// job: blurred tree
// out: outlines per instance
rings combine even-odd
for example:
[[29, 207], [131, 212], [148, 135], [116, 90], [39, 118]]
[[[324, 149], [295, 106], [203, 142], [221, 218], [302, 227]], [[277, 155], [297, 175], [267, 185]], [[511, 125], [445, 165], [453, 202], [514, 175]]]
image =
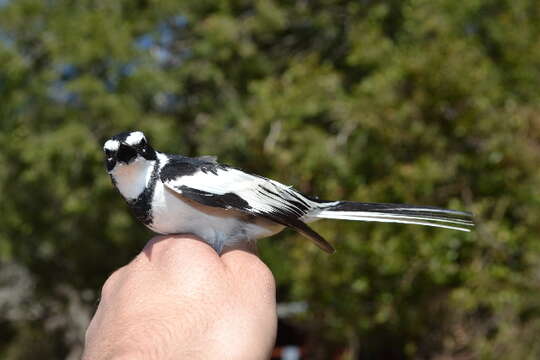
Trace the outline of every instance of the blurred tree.
[[223, 161], [274, 178], [322, 198], [427, 204], [472, 210], [477, 214], [478, 226], [473, 234], [398, 225], [327, 222], [316, 226], [339, 250], [330, 257], [290, 232], [261, 242], [262, 255], [277, 275], [282, 300], [307, 300], [310, 310], [296, 321], [310, 335], [315, 357], [325, 359], [333, 349], [347, 347], [351, 358], [538, 358], [540, 323], [540, 247], [536, 235], [540, 230], [540, 96], [537, 90], [540, 73], [540, 3], [532, 0], [478, 0], [462, 2], [447, 0], [368, 1], [126, 0], [4, 0], [0, 2], [0, 242], [0, 357], [4, 359], [79, 358], [85, 328], [106, 275], [132, 258], [151, 234], [135, 223], [102, 168], [101, 143], [113, 133], [134, 128], [145, 131], [159, 150], [189, 154], [217, 154]]

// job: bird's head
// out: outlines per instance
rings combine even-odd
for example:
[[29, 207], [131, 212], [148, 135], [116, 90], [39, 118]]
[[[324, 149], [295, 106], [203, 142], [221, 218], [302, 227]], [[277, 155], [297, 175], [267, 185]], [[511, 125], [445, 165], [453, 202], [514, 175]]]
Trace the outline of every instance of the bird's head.
[[135, 162], [147, 160], [147, 161], [156, 160], [157, 156], [155, 151], [149, 144], [144, 134], [140, 131], [134, 131], [130, 132], [124, 132], [116, 135], [106, 141], [103, 148], [106, 159], [106, 166], [109, 173], [111, 173], [117, 166], [127, 166]]

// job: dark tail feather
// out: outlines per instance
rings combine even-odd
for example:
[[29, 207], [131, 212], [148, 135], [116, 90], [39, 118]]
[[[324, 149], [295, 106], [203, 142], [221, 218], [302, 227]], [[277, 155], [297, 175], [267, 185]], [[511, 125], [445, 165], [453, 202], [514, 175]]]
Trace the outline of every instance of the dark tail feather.
[[310, 239], [320, 248], [324, 251], [331, 254], [335, 252], [335, 250], [331, 244], [326, 241], [323, 237], [312, 229], [305, 223], [301, 220], [296, 218], [279, 215], [279, 213], [265, 213], [264, 216], [278, 223], [291, 228], [295, 230], [304, 236]]
[[321, 204], [321, 211], [313, 216], [320, 218], [338, 219], [351, 220], [401, 223], [422, 225], [446, 228], [464, 231], [470, 231], [470, 227], [474, 227], [473, 216], [471, 213], [426, 206], [418, 206], [403, 204], [373, 203], [364, 203], [344, 201], [330, 202]]

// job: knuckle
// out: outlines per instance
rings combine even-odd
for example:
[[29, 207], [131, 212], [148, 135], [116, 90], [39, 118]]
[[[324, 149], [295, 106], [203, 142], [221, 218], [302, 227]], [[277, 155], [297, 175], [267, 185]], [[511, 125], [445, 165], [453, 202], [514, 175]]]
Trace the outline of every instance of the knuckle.
[[107, 297], [112, 292], [114, 288], [116, 288], [119, 282], [123, 276], [123, 272], [125, 271], [125, 266], [114, 271], [106, 280], [102, 287], [101, 292], [101, 296], [103, 297]]
[[261, 283], [265, 290], [269, 291], [270, 292], [275, 292], [276, 288], [275, 281], [273, 274], [269, 268], [263, 262], [263, 266], [260, 267], [259, 271], [259, 275]]

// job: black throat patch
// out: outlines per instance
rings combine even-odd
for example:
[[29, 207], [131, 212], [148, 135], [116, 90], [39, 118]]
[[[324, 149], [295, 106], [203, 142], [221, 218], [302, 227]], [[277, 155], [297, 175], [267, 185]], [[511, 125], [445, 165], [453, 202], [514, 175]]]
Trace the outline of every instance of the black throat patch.
[[156, 159], [152, 172], [148, 186], [144, 190], [137, 198], [127, 202], [133, 211], [136, 218], [144, 224], [147, 225], [151, 224], [153, 219], [152, 216], [152, 200], [155, 189], [156, 183], [159, 176], [159, 160]]

